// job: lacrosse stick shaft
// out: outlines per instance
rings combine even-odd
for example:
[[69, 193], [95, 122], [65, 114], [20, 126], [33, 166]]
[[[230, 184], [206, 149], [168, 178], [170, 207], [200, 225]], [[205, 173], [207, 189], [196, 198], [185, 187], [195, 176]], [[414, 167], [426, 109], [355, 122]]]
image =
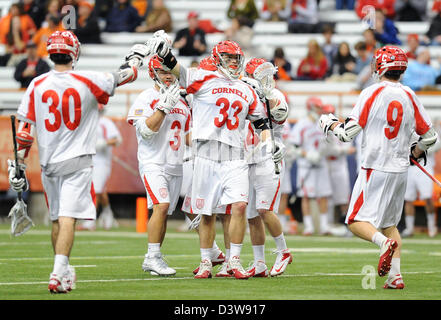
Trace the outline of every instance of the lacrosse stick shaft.
[[415, 159], [411, 158], [411, 161], [425, 174], [435, 183], [440, 187], [441, 187], [441, 182], [439, 181], [423, 168]]
[[[16, 119], [14, 115], [11, 115], [10, 119], [11, 119], [12, 132], [13, 144], [14, 154], [15, 160], [15, 164], [16, 172], [15, 170], [16, 178], [21, 178], [21, 176], [19, 168], [18, 158], [17, 151], [16, 132], [15, 119]], [[20, 192], [18, 192], [18, 200], [22, 200], [22, 193]]]
[[[272, 146], [272, 153], [274, 156], [276, 149], [274, 135], [273, 128], [270, 111], [270, 105], [268, 99], [266, 99], [266, 106], [268, 115], [270, 131]], [[280, 169], [278, 164], [276, 162], [275, 165], [275, 173], [278, 174], [280, 173]]]

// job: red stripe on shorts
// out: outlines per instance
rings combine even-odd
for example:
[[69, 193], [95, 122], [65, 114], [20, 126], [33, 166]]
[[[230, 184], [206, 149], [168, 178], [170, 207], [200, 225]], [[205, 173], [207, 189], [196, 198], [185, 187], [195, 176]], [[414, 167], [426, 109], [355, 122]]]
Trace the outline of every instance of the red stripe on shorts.
[[[348, 220], [348, 224], [350, 224], [354, 222], [355, 217], [359, 211], [364, 202], [364, 196], [363, 191], [362, 191], [356, 201], [352, 212]], [[366, 182], [368, 182], [370, 178], [373, 171], [373, 169], [369, 169], [363, 168], [361, 169], [366, 170]]]
[[153, 193], [146, 179], [145, 174], [144, 176], [144, 180], [147, 191], [154, 205], [155, 204], [159, 204], [159, 202]]
[[93, 202], [96, 208], [96, 194], [94, 188], [93, 181], [91, 184], [91, 189], [90, 191]]
[[271, 205], [269, 209], [269, 211], [273, 211], [274, 209], [274, 205], [280, 188], [280, 179], [279, 177], [278, 186], [276, 192], [272, 201]]

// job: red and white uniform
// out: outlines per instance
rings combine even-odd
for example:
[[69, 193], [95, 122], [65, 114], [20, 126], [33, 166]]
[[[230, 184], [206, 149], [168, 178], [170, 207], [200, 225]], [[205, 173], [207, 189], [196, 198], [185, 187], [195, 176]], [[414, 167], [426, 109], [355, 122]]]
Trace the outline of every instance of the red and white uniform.
[[192, 135], [194, 155], [194, 171], [192, 185], [191, 207], [194, 213], [211, 215], [214, 208], [220, 206], [242, 201], [248, 202], [248, 166], [243, 155], [245, 119], [257, 119], [263, 117], [263, 106], [253, 88], [239, 80], [230, 80], [217, 71], [213, 72], [200, 69], [188, 69], [181, 73], [180, 82], [182, 86], [186, 88], [188, 93], [193, 95], [192, 110], [193, 116]]
[[[185, 136], [189, 131], [191, 118], [189, 109], [185, 101], [181, 99], [170, 113], [165, 117], [157, 134], [148, 140], [144, 139], [136, 129], [136, 134], [138, 142], [138, 154], [139, 172], [145, 186], [148, 200], [148, 207], [152, 208], [154, 204], [165, 203], [170, 203], [168, 214], [172, 214], [176, 206], [180, 193], [182, 181], [183, 169], [182, 169], [185, 140]], [[160, 95], [156, 89], [151, 88], [141, 92], [131, 107], [127, 116], [127, 120], [130, 124], [134, 125], [136, 121], [144, 121], [155, 112], [155, 104], [159, 101]]]
[[377, 228], [385, 228], [397, 225], [401, 217], [406, 187], [411, 138], [414, 131], [418, 135], [423, 135], [431, 128], [432, 124], [422, 104], [410, 88], [399, 83], [383, 81], [367, 88], [362, 91], [350, 116], [363, 128], [361, 145], [362, 149], [361, 169], [354, 187], [345, 223], [349, 224], [355, 221], [368, 221]]
[[[104, 192], [105, 190], [106, 183], [109, 178], [111, 174], [112, 162], [112, 158], [113, 146], [106, 145], [104, 148], [95, 150], [97, 151], [93, 158], [93, 181], [95, 192], [99, 194]], [[100, 116], [99, 119], [97, 131], [97, 137], [98, 141], [106, 141], [110, 140], [115, 139], [120, 143], [122, 142], [122, 138], [120, 132], [112, 120], [104, 116]]]
[[[284, 172], [283, 176], [281, 178], [281, 182], [280, 193], [283, 194], [291, 194], [292, 192], [292, 188], [291, 171], [293, 163], [293, 162], [294, 161], [286, 156], [283, 160], [283, 164], [282, 164]], [[283, 125], [282, 138], [283, 141], [285, 145], [290, 142], [290, 139], [291, 129], [290, 125], [286, 120]]]
[[92, 182], [92, 155], [95, 154], [96, 132], [98, 121], [98, 103], [106, 104], [113, 93], [115, 86], [114, 77], [109, 73], [82, 71], [74, 71], [58, 72], [53, 70], [34, 79], [29, 86], [18, 109], [18, 119], [34, 124], [36, 129], [43, 185], [46, 194], [51, 220], [57, 220], [59, 216], [67, 216], [79, 219], [96, 219], [96, 210], [94, 204], [94, 192]]
[[[297, 179], [296, 183], [297, 187], [297, 196], [310, 198], [329, 197], [332, 193], [330, 179], [325, 157], [320, 154], [320, 159], [317, 164], [312, 164], [310, 161], [303, 157], [297, 158]], [[309, 117], [298, 120], [292, 130], [291, 138], [291, 143], [299, 147], [307, 153], [310, 152], [314, 152], [323, 153], [326, 143], [325, 138], [317, 122], [312, 121]]]

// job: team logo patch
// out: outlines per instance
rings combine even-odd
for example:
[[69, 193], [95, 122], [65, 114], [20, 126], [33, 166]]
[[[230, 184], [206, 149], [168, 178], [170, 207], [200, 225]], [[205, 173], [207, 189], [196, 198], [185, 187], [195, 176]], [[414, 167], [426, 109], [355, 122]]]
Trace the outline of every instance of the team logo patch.
[[166, 198], [168, 194], [168, 192], [166, 188], [160, 188], [159, 191], [160, 195], [162, 198]]
[[135, 115], [139, 116], [143, 114], [143, 109], [136, 109], [134, 112]]
[[186, 197], [184, 202], [184, 206], [187, 208], [191, 206], [191, 199], [190, 197]]
[[196, 206], [198, 209], [202, 209], [204, 206], [204, 199], [196, 199]]

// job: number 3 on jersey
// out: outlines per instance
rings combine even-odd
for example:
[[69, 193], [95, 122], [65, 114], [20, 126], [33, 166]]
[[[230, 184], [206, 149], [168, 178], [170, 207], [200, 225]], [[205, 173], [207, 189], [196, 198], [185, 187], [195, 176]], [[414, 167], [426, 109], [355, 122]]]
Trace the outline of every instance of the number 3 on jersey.
[[387, 111], [387, 121], [388, 125], [393, 128], [385, 128], [385, 135], [389, 140], [396, 138], [398, 134], [402, 120], [403, 114], [403, 107], [401, 103], [395, 100], [389, 104]]
[[[49, 109], [49, 113], [54, 114], [54, 121], [51, 123], [50, 119], [45, 119], [45, 126], [48, 131], [52, 132], [56, 131], [60, 128], [62, 119], [64, 123], [69, 130], [75, 130], [79, 126], [81, 118], [81, 99], [79, 94], [76, 90], [72, 88], [67, 88], [64, 92], [62, 96], [61, 105], [61, 114], [58, 108], [60, 99], [56, 91], [52, 90], [48, 90], [43, 93], [42, 98], [42, 103], [47, 103], [50, 98], [51, 102]], [[74, 104], [74, 120], [73, 123], [70, 119], [70, 102], [72, 96]]]
[[234, 121], [230, 119], [229, 120], [229, 115], [228, 111], [230, 107], [230, 103], [228, 99], [222, 97], [217, 100], [216, 105], [218, 106], [222, 106], [222, 107], [219, 112], [222, 117], [222, 119], [221, 120], [219, 116], [214, 119], [214, 124], [218, 127], [220, 128], [226, 123], [228, 129], [231, 130], [235, 130], [239, 125], [239, 121], [238, 114], [242, 111], [243, 107], [240, 101], [236, 100], [231, 104], [231, 108], [235, 109], [235, 111], [233, 115], [234, 119]]

